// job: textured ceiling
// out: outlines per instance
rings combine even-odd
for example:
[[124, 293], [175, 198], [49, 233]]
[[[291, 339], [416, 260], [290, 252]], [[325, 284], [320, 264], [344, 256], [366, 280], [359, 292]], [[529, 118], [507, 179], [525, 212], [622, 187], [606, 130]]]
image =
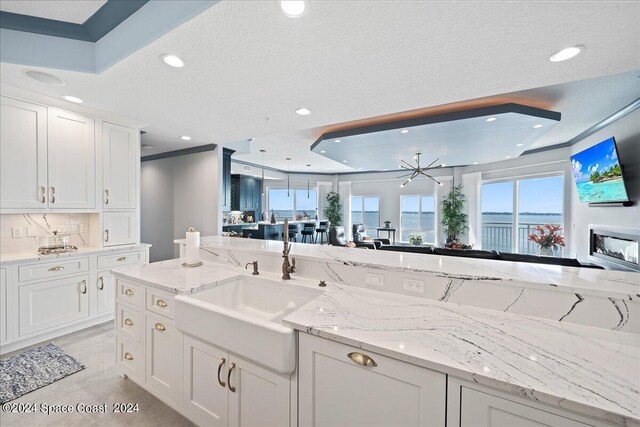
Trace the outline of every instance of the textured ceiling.
[[5, 0], [0, 1], [0, 10], [18, 14], [34, 16], [54, 20], [82, 24], [107, 2], [107, 0]]
[[[376, 1], [310, 2], [307, 14], [295, 20], [283, 16], [276, 1], [223, 1], [129, 56], [100, 75], [50, 70], [68, 83], [62, 89], [31, 81], [23, 75], [24, 65], [1, 64], [1, 82], [53, 96], [70, 94], [83, 98], [87, 106], [110, 111], [150, 123], [143, 141], [156, 147], [154, 153], [210, 143], [224, 144], [255, 138], [248, 153], [237, 153], [239, 159], [261, 163], [260, 148], [267, 148], [266, 161], [272, 167], [287, 169], [286, 157], [292, 157], [291, 170], [308, 170], [304, 165], [311, 162], [313, 171], [344, 171], [352, 169], [310, 152], [309, 145], [330, 125], [502, 94], [526, 97], [528, 93], [547, 108], [563, 113], [562, 122], [535, 145], [562, 143], [623, 106], [637, 88], [638, 80], [631, 81], [631, 74], [609, 80], [562, 84], [640, 69], [640, 31], [636, 21], [640, 11], [639, 2], [382, 2]], [[551, 63], [548, 55], [564, 47], [577, 44], [586, 45], [585, 52], [568, 62]], [[159, 58], [164, 53], [178, 54], [187, 64], [182, 70], [165, 66]], [[313, 111], [309, 116], [297, 116], [294, 111], [303, 106]], [[191, 142], [180, 141], [180, 135], [191, 135]], [[551, 89], [527, 90], [553, 85], [561, 85]]]

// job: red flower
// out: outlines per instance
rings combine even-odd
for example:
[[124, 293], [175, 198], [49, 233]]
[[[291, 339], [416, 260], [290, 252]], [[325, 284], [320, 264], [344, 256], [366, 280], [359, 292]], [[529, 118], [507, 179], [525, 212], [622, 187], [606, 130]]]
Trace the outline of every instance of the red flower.
[[559, 246], [563, 247], [566, 245], [564, 237], [561, 233], [562, 228], [560, 225], [548, 224], [544, 224], [542, 225], [535, 225], [533, 233], [529, 234], [528, 240], [533, 242], [543, 247], [552, 247], [554, 248]]

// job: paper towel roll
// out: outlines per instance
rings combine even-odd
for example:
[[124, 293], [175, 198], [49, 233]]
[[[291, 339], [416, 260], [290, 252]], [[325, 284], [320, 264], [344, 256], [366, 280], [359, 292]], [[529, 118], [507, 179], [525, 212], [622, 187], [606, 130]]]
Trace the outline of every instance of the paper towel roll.
[[186, 233], [186, 258], [185, 262], [189, 265], [199, 263], [200, 234], [193, 227], [190, 227]]

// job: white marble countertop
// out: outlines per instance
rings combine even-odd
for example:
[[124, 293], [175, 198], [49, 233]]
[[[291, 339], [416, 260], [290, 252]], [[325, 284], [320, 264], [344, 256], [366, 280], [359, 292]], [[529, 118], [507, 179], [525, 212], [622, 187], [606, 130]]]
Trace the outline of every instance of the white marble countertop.
[[[341, 264], [380, 268], [402, 271], [414, 271], [454, 277], [493, 278], [567, 287], [574, 291], [588, 291], [592, 293], [602, 292], [603, 296], [615, 294], [640, 296], [640, 273], [592, 269], [517, 262], [407, 253], [386, 251], [376, 251], [332, 246], [292, 243], [291, 254], [300, 259], [310, 259], [336, 262]], [[232, 238], [221, 236], [207, 236], [201, 238], [201, 248], [221, 248], [253, 252], [258, 251], [276, 256], [281, 256], [283, 243], [278, 241]], [[177, 239], [174, 243], [184, 245], [185, 239]]]
[[16, 263], [35, 261], [47, 261], [89, 255], [98, 253], [103, 254], [122, 252], [145, 249], [152, 245], [142, 243], [138, 244], [126, 245], [110, 247], [81, 247], [73, 251], [59, 254], [43, 255], [38, 254], [36, 251], [22, 252], [8, 252], [0, 253], [0, 266], [3, 266]]
[[[329, 283], [324, 294], [286, 317], [284, 323], [302, 332], [306, 332], [493, 387], [538, 401], [602, 418], [624, 425], [640, 425], [640, 336], [626, 333], [563, 323], [390, 293]], [[181, 267], [178, 259], [140, 266], [123, 267], [113, 271], [116, 276], [179, 293], [192, 293], [216, 285], [217, 281], [251, 273], [243, 269], [206, 261], [202, 267], [190, 269]], [[316, 281], [294, 277], [290, 284], [314, 286]], [[262, 271], [260, 277], [281, 282], [281, 275]]]
[[205, 261], [201, 267], [189, 268], [182, 267], [179, 258], [165, 261], [148, 264], [119, 267], [111, 271], [117, 277], [142, 283], [149, 286], [178, 294], [188, 294], [200, 291], [216, 285], [218, 281], [242, 274], [239, 269]]
[[285, 318], [283, 322], [298, 330], [340, 342], [506, 391], [524, 397], [608, 420], [623, 425], [640, 425], [640, 336], [539, 319], [413, 297], [339, 285], [329, 285], [329, 291]]

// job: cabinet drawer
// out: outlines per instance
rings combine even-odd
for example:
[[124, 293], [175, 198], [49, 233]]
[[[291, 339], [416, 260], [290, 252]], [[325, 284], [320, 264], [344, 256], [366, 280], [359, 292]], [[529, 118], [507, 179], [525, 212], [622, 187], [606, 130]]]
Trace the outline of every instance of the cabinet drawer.
[[147, 310], [163, 315], [171, 319], [175, 319], [175, 313], [174, 315], [175, 307], [174, 294], [173, 294], [149, 287], [146, 292], [146, 296], [147, 300], [146, 305]]
[[145, 252], [141, 251], [139, 252], [134, 252], [122, 253], [107, 255], [102, 255], [97, 257], [97, 265], [98, 270], [110, 269], [115, 267], [136, 264], [144, 263], [146, 261], [145, 256]]
[[119, 279], [117, 281], [117, 291], [116, 296], [118, 300], [124, 301], [128, 303], [133, 304], [139, 307], [144, 308], [144, 288], [139, 285], [134, 284], [130, 282]]
[[119, 303], [117, 305], [116, 328], [118, 335], [125, 337], [137, 343], [141, 342], [142, 331], [144, 326], [144, 319], [142, 310], [133, 308]]
[[19, 267], [19, 281], [28, 281], [42, 279], [49, 279], [64, 275], [87, 272], [89, 269], [89, 262], [88, 258], [78, 258], [76, 259], [67, 259], [54, 262], [40, 263], [25, 265]]
[[117, 364], [120, 372], [126, 375], [142, 384], [144, 381], [144, 346], [140, 344], [135, 344], [116, 335], [117, 360]]

